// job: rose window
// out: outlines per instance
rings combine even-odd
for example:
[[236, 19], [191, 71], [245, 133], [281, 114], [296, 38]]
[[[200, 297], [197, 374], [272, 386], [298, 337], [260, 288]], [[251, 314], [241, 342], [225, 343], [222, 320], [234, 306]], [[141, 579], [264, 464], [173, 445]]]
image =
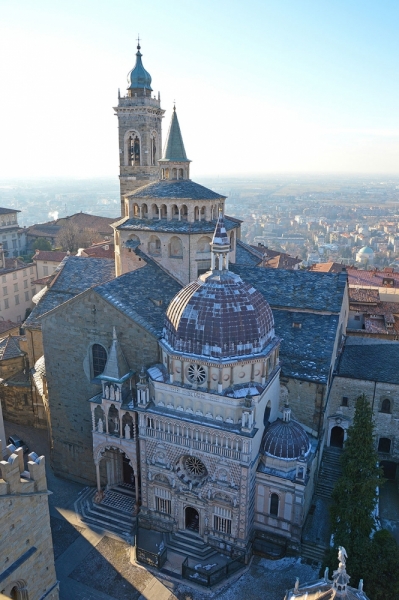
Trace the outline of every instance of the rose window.
[[208, 473], [206, 466], [197, 456], [182, 455], [176, 464], [175, 471], [180, 480], [185, 484], [194, 487], [203, 485], [207, 481]]
[[188, 456], [185, 461], [185, 468], [188, 473], [197, 477], [200, 477], [206, 474], [206, 468], [202, 461], [198, 457]]
[[206, 378], [206, 373], [205, 368], [198, 364], [191, 364], [188, 368], [188, 377], [191, 382], [200, 384], [204, 382]]

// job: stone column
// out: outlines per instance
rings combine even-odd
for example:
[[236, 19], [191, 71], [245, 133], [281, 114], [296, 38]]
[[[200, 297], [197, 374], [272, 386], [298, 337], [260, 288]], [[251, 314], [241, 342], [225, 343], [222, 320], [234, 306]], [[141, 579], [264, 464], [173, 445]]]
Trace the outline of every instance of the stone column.
[[99, 461], [97, 462], [95, 462], [96, 474], [97, 487], [97, 491], [100, 492], [101, 490], [100, 472], [100, 468]]

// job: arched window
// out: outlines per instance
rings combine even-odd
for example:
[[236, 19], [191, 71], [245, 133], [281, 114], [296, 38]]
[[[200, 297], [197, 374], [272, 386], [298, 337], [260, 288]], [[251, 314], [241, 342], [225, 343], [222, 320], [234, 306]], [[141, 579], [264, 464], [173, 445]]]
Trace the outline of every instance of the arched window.
[[141, 206], [141, 210], [142, 218], [148, 219], [148, 208], [146, 204], [142, 204]]
[[161, 256], [161, 241], [157, 236], [153, 235], [151, 235], [148, 244], [148, 250], [149, 254], [156, 256]]
[[181, 220], [183, 220], [187, 221], [188, 217], [188, 209], [186, 205], [182, 205], [181, 210]]
[[98, 344], [93, 344], [92, 349], [92, 359], [93, 377], [96, 377], [101, 374], [104, 370], [106, 364], [107, 358], [107, 353], [105, 349], [102, 345]]
[[177, 170], [178, 169], [174, 168], [172, 170], [172, 179], [177, 179]]
[[136, 202], [133, 206], [133, 215], [135, 218], [139, 218], [140, 214], [139, 209], [139, 207], [137, 203]]
[[379, 440], [378, 447], [378, 451], [381, 452], [386, 453], [390, 453], [391, 449], [391, 440], [388, 438], [380, 438]]
[[180, 238], [176, 236], [174, 236], [170, 239], [169, 250], [169, 256], [173, 258], [182, 258], [183, 256], [183, 247], [182, 242]]
[[182, 168], [180, 168], [179, 171], [179, 179], [184, 179], [184, 172]]
[[278, 516], [279, 506], [279, 497], [276, 493], [272, 493], [270, 497], [270, 514], [274, 516]]
[[382, 402], [381, 408], [381, 412], [384, 413], [388, 414], [391, 413], [391, 403], [389, 399], [385, 398]]
[[153, 132], [151, 138], [151, 165], [154, 166], [156, 165], [156, 149], [157, 151], [156, 144], [156, 134], [157, 133]]
[[172, 220], [179, 220], [179, 210], [177, 206], [178, 205], [172, 205], [171, 210], [172, 216]]
[[269, 400], [266, 406], [264, 414], [264, 425], [266, 425], [269, 421], [270, 414], [271, 410], [271, 401]]
[[132, 166], [140, 166], [140, 142], [139, 138], [137, 134], [133, 133], [129, 139], [129, 164]]

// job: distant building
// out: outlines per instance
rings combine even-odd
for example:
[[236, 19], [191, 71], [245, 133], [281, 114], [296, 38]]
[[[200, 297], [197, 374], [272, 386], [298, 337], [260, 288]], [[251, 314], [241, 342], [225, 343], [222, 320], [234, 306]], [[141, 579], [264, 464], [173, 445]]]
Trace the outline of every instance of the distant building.
[[26, 310], [33, 308], [32, 298], [35, 294], [36, 290], [34, 282], [36, 278], [36, 265], [32, 263], [28, 264], [21, 261], [15, 258], [6, 258], [3, 248], [0, 243], [0, 317], [2, 320], [22, 323], [26, 316]]
[[101, 258], [114, 259], [115, 257], [114, 242], [109, 240], [104, 240], [104, 241], [94, 244], [87, 248], [80, 248], [78, 251], [77, 256], [96, 258]]
[[366, 246], [364, 246], [357, 252], [356, 257], [356, 262], [360, 263], [364, 265], [372, 265], [374, 262], [374, 252], [370, 247]]
[[37, 279], [45, 278], [54, 273], [61, 262], [68, 254], [67, 252], [57, 251], [50, 251], [36, 250], [36, 252], [32, 259], [32, 261], [36, 264], [37, 274]]
[[18, 223], [17, 213], [21, 211], [14, 209], [9, 209], [0, 207], [0, 241], [3, 245], [3, 249], [6, 257], [17, 257], [25, 253], [26, 249], [26, 229], [19, 226]]

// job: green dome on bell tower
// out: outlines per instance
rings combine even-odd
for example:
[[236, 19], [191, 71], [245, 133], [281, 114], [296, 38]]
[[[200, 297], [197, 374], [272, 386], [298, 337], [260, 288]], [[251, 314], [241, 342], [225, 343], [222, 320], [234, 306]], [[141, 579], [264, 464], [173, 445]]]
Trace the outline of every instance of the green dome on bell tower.
[[141, 48], [138, 42], [137, 48], [136, 59], [136, 63], [133, 69], [129, 72], [128, 77], [128, 90], [147, 90], [150, 92], [152, 91], [151, 84], [152, 79], [150, 75], [144, 68], [142, 62], [142, 55], [140, 51]]

